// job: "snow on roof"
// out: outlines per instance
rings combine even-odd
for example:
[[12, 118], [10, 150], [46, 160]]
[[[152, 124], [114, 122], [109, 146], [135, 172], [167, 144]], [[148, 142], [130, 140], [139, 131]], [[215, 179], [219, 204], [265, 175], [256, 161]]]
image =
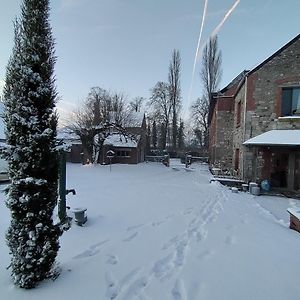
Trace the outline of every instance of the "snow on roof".
[[144, 113], [140, 112], [131, 112], [130, 114], [127, 122], [125, 122], [125, 127], [141, 127], [143, 122], [144, 117]]
[[243, 145], [250, 146], [260, 145], [277, 146], [300, 146], [300, 130], [273, 130], [266, 132], [248, 140], [243, 143]]
[[58, 139], [67, 140], [78, 140], [80, 139], [78, 135], [77, 135], [72, 131], [68, 128], [66, 127], [62, 128], [57, 130], [57, 137]]
[[291, 214], [299, 219], [300, 219], [300, 208], [292, 207], [290, 208], [288, 208], [287, 211]]
[[[111, 134], [105, 139], [104, 144], [105, 145], [111, 145], [115, 147], [122, 147], [133, 148], [137, 147], [137, 141], [134, 140], [129, 137], [125, 137], [124, 135], [120, 134]], [[138, 139], [141, 136], [137, 136]]]
[[294, 115], [290, 116], [286, 116], [277, 118], [280, 120], [284, 120], [284, 119], [288, 120], [293, 119], [299, 119], [300, 121], [300, 116], [298, 115]]

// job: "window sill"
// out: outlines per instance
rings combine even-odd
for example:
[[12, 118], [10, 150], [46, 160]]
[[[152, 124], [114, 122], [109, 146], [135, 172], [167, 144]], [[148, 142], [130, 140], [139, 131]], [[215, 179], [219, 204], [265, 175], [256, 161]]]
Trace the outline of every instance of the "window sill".
[[300, 122], [300, 116], [298, 115], [296, 116], [295, 114], [294, 116], [290, 116], [278, 117], [278, 121], [283, 122]]

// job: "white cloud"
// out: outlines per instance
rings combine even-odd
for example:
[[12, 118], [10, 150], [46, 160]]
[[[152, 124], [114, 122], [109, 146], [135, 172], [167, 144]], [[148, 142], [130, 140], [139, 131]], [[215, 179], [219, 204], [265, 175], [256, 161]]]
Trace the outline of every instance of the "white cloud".
[[59, 127], [63, 127], [69, 124], [72, 119], [73, 114], [74, 116], [74, 110], [75, 112], [78, 107], [79, 106], [71, 102], [59, 100], [56, 107], [59, 117]]

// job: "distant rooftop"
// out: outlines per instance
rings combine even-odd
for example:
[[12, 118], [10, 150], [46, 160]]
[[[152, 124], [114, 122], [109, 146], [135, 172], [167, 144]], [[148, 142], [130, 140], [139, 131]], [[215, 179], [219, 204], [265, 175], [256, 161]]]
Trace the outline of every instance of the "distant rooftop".
[[[111, 145], [115, 147], [122, 147], [129, 148], [133, 148], [137, 147], [137, 141], [132, 139], [129, 137], [125, 137], [125, 136], [121, 134], [115, 133], [116, 134], [112, 134], [107, 137], [104, 142], [104, 145]], [[139, 136], [136, 137], [139, 138]]]

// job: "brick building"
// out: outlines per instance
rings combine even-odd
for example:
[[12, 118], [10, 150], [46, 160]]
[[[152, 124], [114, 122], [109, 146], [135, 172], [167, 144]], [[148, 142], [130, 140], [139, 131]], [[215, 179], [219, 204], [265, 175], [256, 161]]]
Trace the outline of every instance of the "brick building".
[[130, 121], [127, 123], [125, 128], [128, 133], [128, 137], [121, 134], [117, 132], [112, 132], [105, 140], [103, 144], [102, 150], [100, 154], [100, 163], [108, 164], [110, 161], [107, 155], [107, 151], [113, 151], [115, 154], [111, 161], [112, 163], [135, 164], [145, 161], [146, 137], [146, 119], [144, 114], [136, 112], [131, 114]]
[[[124, 130], [126, 134], [121, 133], [120, 130], [112, 128], [108, 129], [110, 132], [104, 141], [101, 150], [99, 151], [98, 162], [102, 164], [108, 164], [110, 161], [106, 154], [111, 149], [115, 154], [111, 162], [113, 163], [136, 164], [145, 161], [146, 141], [146, 119], [144, 113], [132, 112], [130, 115], [124, 126]], [[70, 148], [66, 158], [68, 162], [77, 163], [87, 163], [88, 159], [81, 141], [79, 137], [71, 130], [67, 128], [63, 128], [58, 131], [58, 139], [64, 141]]]
[[[218, 163], [224, 169], [234, 170], [239, 177], [247, 181], [254, 180], [259, 182], [266, 179], [270, 181], [273, 188], [279, 188], [283, 190], [300, 190], [300, 34], [252, 70], [244, 74], [230, 98], [231, 104], [227, 106], [227, 124], [225, 120], [219, 121], [219, 131], [213, 116], [217, 116], [220, 110], [218, 104], [212, 104], [210, 109], [212, 117], [210, 123], [211, 162], [214, 164]], [[231, 153], [216, 157], [213, 152], [217, 147], [221, 148], [228, 144], [222, 151]], [[223, 101], [222, 97], [214, 99], [216, 103]]]
[[232, 130], [228, 130], [228, 128], [233, 128], [234, 116], [233, 112], [234, 108], [234, 97], [236, 92], [248, 71], [243, 71], [228, 85], [224, 88], [218, 92], [213, 94], [211, 99], [209, 115], [208, 117], [210, 126], [209, 135], [209, 143], [210, 163], [215, 165], [223, 170], [230, 170], [232, 162], [233, 133]]

